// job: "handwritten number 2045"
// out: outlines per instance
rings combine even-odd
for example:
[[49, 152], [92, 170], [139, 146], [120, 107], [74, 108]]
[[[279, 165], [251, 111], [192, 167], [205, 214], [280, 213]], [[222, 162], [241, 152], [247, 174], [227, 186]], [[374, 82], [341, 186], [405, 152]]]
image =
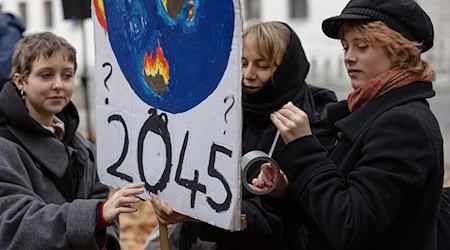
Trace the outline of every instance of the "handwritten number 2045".
[[[137, 156], [137, 162], [140, 178], [145, 184], [145, 188], [152, 193], [157, 193], [163, 191], [169, 182], [172, 165], [172, 148], [170, 134], [167, 127], [168, 119], [166, 113], [157, 114], [157, 110], [152, 108], [148, 112], [149, 116], [144, 123], [138, 135]], [[149, 166], [144, 166], [143, 160], [144, 148], [144, 142], [146, 137], [149, 132], [153, 133], [160, 137], [165, 145], [166, 161], [164, 170], [159, 180], [156, 184], [152, 185], [148, 183], [144, 173], [144, 168]], [[221, 203], [214, 201], [214, 199], [208, 196], [206, 200], [209, 205], [217, 212], [222, 212], [228, 210], [231, 204], [232, 194], [229, 185], [223, 175], [215, 169], [215, 161], [217, 153], [221, 153], [231, 157], [232, 151], [222, 146], [213, 143], [210, 150], [209, 161], [207, 170], [208, 175], [219, 180], [222, 184], [227, 194], [225, 200]], [[199, 171], [195, 169], [193, 180], [181, 178], [182, 168], [189, 137], [189, 131], [186, 131], [180, 155], [175, 177], [175, 182], [179, 185], [191, 190], [191, 208], [194, 208], [195, 200], [197, 192], [207, 193], [207, 187], [199, 182]], [[114, 114], [107, 118], [109, 123], [116, 121], [121, 123], [125, 131], [124, 138], [124, 145], [120, 156], [117, 162], [107, 168], [107, 172], [112, 175], [133, 183], [133, 178], [117, 170], [124, 160], [128, 152], [129, 142], [128, 128], [123, 118], [118, 114]]]

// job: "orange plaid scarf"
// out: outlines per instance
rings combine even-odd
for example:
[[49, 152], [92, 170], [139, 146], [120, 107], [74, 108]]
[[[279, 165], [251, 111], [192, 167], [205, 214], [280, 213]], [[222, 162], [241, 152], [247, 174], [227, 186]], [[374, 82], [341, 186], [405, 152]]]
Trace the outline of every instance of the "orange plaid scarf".
[[372, 100], [392, 90], [409, 84], [420, 80], [420, 74], [415, 74], [399, 68], [394, 68], [390, 70], [381, 74], [370, 80], [361, 86], [355, 89], [349, 94], [347, 99], [349, 110], [353, 112], [360, 108], [364, 106]]

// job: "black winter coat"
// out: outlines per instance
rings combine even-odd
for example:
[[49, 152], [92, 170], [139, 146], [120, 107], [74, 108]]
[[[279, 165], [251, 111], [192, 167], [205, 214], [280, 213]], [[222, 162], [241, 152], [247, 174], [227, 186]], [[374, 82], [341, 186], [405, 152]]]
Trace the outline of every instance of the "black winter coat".
[[[288, 144], [279, 154], [279, 163], [289, 179], [289, 190], [305, 211], [309, 229], [309, 249], [319, 250], [336, 249], [431, 250], [436, 249], [436, 230], [443, 179], [443, 142], [438, 123], [430, 109], [426, 99], [435, 95], [430, 83], [417, 82], [391, 91], [373, 100], [363, 107], [336, 122], [336, 127], [340, 132], [340, 140], [328, 158], [326, 151], [314, 136], [302, 137]], [[347, 112], [329, 109], [329, 113], [338, 114], [349, 113], [346, 102], [337, 104]]]
[[437, 250], [446, 250], [450, 249], [450, 193], [450, 187], [443, 188], [441, 203], [440, 211], [438, 221], [437, 234], [438, 232], [437, 245]]

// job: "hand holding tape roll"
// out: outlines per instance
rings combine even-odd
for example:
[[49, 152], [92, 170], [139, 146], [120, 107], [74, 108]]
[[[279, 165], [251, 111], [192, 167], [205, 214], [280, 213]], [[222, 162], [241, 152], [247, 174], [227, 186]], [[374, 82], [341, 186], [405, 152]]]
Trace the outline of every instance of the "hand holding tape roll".
[[[258, 195], [264, 195], [269, 193], [273, 191], [277, 186], [280, 181], [280, 168], [278, 164], [272, 157], [273, 152], [280, 135], [280, 131], [277, 131], [269, 153], [269, 154], [259, 150], [255, 150], [247, 152], [242, 158], [242, 163], [241, 163], [243, 171], [242, 172], [243, 175], [242, 180], [243, 186], [251, 193]], [[259, 182], [254, 182], [252, 177], [248, 178], [248, 173], [254, 173], [259, 171]], [[251, 168], [260, 168], [256, 170]]]

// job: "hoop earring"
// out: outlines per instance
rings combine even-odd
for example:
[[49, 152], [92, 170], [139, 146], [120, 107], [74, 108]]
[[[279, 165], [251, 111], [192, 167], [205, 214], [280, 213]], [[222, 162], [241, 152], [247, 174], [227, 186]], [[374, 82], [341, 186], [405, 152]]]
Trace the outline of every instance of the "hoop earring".
[[23, 90], [20, 91], [21, 98], [24, 102], [25, 100], [26, 94], [27, 93]]

